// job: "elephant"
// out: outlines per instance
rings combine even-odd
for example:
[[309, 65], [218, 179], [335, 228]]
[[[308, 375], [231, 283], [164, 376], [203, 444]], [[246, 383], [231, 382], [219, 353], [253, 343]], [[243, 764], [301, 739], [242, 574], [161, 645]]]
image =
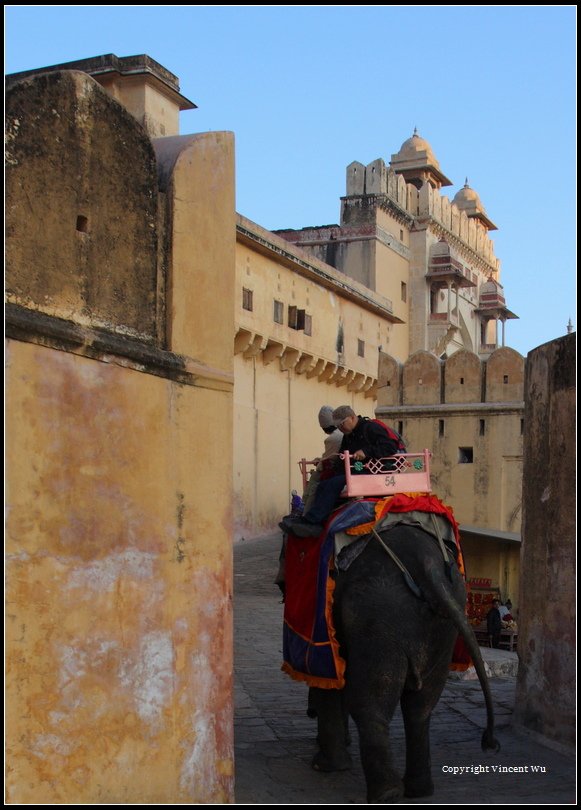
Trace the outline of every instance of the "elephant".
[[[446, 560], [437, 540], [420, 527], [398, 524], [369, 539], [364, 549], [345, 571], [336, 570], [333, 604], [334, 625], [342, 656], [346, 660], [345, 686], [342, 690], [317, 688], [309, 689], [309, 703], [312, 713], [317, 715], [319, 751], [312, 762], [313, 769], [324, 771], [345, 770], [352, 764], [347, 747], [347, 717], [352, 716], [358, 730], [361, 760], [366, 782], [368, 803], [395, 803], [404, 797], [417, 798], [433, 795], [434, 789], [431, 775], [429, 730], [430, 718], [444, 688], [458, 633], [462, 636], [472, 659], [484, 694], [487, 713], [487, 724], [481, 742], [483, 750], [498, 751], [500, 747], [494, 736], [494, 717], [490, 690], [478, 643], [465, 615], [466, 592], [463, 578], [452, 553]], [[399, 702], [403, 716], [406, 742], [406, 764], [403, 779], [393, 766], [390, 751], [389, 724]], [[404, 573], [384, 546], [392, 552], [405, 569]]]

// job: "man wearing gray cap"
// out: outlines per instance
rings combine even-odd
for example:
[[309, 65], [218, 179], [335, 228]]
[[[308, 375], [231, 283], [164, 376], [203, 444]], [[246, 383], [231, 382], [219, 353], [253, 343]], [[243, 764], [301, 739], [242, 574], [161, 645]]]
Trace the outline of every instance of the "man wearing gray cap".
[[[350, 406], [344, 405], [334, 410], [332, 416], [333, 423], [342, 432], [343, 437], [340, 449], [341, 453], [348, 451], [355, 460], [364, 462], [370, 459], [377, 459], [393, 456], [402, 449], [394, 431], [389, 432], [382, 424], [356, 414]], [[333, 477], [320, 481], [312, 504], [302, 517], [295, 520], [284, 518], [280, 525], [283, 530], [301, 537], [317, 537], [323, 530], [324, 524], [334, 508], [346, 481], [342, 462], [338, 458]]]

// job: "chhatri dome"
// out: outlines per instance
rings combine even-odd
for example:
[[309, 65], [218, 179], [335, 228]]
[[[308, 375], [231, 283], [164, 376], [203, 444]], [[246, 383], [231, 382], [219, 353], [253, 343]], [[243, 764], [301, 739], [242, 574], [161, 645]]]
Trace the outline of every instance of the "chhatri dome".
[[457, 193], [454, 198], [453, 203], [459, 206], [465, 204], [475, 204], [481, 207], [480, 199], [476, 191], [471, 188], [468, 183], [468, 178], [466, 178], [464, 187], [459, 191]]
[[488, 280], [481, 286], [479, 296], [479, 305], [475, 310], [475, 312], [499, 318], [502, 320], [513, 319], [518, 319], [519, 316], [507, 309], [502, 285], [491, 276], [489, 276]]
[[418, 153], [423, 152], [428, 153], [434, 163], [438, 163], [433, 154], [433, 151], [429, 143], [424, 139], [418, 135], [417, 128], [414, 128], [413, 136], [405, 141], [400, 148], [398, 155], [401, 160], [405, 157], [412, 159], [418, 156]]
[[465, 185], [455, 196], [452, 202], [458, 209], [465, 212], [468, 217], [475, 218], [482, 222], [488, 230], [497, 230], [497, 226], [489, 219], [477, 193], [468, 185], [468, 178], [466, 178]]
[[453, 183], [442, 173], [438, 162], [429, 143], [419, 135], [416, 127], [412, 136], [403, 143], [398, 153], [392, 155], [390, 163], [395, 172], [402, 175], [406, 181], [420, 189], [424, 182], [428, 182], [433, 188], [438, 189], [444, 186], [449, 186]]

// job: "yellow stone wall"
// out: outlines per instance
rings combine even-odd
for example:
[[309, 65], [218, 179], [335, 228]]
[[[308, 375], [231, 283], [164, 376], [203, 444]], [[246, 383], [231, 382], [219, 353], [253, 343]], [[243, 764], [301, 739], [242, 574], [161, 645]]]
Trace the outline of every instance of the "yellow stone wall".
[[467, 537], [463, 544], [469, 576], [491, 578], [494, 585], [500, 587], [503, 599], [510, 597], [514, 605], [518, 605], [518, 574], [519, 544], [513, 541], [520, 533], [522, 514], [522, 486], [524, 358], [512, 349], [498, 348], [485, 362], [471, 352], [462, 349], [443, 362], [429, 352], [417, 351], [401, 365], [392, 357], [381, 353], [379, 367], [377, 416], [401, 428], [409, 451], [417, 452], [427, 448], [432, 452], [431, 475], [433, 492], [452, 508], [459, 525], [478, 530], [480, 535]]
[[[377, 226], [391, 236], [384, 236], [384, 240], [389, 239], [390, 243], [396, 244], [408, 251], [404, 256], [382, 241], [375, 241], [376, 265], [376, 288], [377, 292], [392, 301], [395, 314], [404, 322], [394, 332], [389, 345], [383, 348], [402, 362], [408, 357], [410, 336], [409, 330], [410, 316], [411, 289], [409, 280], [410, 270], [409, 251], [410, 237], [408, 227], [384, 210], [378, 210], [377, 215]], [[406, 285], [405, 302], [402, 297], [402, 283]]]
[[[7, 199], [11, 226], [7, 243], [6, 585], [7, 649], [6, 730], [7, 802], [13, 804], [219, 804], [233, 802], [232, 496], [234, 291], [235, 263], [234, 146], [231, 133], [207, 133], [151, 143], [136, 121], [86, 74], [59, 72], [23, 81], [8, 93], [9, 160]], [[37, 200], [35, 228], [30, 228], [29, 198]], [[81, 213], [88, 227], [78, 228]]]
[[[7, 456], [9, 462], [7, 544], [6, 762], [8, 803], [95, 804], [225, 802], [232, 797], [232, 644], [231, 615], [230, 470], [218, 466], [208, 475], [200, 476], [200, 431], [194, 427], [212, 420], [228, 425], [231, 414], [230, 395], [179, 384], [130, 369], [10, 339], [7, 352], [8, 369]], [[229, 436], [218, 437], [226, 455]]]
[[[185, 136], [179, 139], [170, 187], [172, 219], [171, 241], [172, 247], [168, 276], [168, 344], [172, 351], [185, 354], [210, 367], [231, 371], [233, 362], [234, 308], [235, 222], [234, 177], [234, 139], [232, 133], [216, 132]], [[157, 139], [154, 144], [163, 144], [163, 139]]]
[[[276, 529], [281, 516], [288, 513], [292, 489], [302, 492], [302, 481], [298, 461], [302, 456], [309, 459], [321, 454], [325, 437], [319, 426], [317, 417], [320, 406], [350, 404], [360, 415], [373, 416], [379, 345], [386, 345], [397, 328], [388, 318], [388, 302], [356, 282], [346, 279], [327, 265], [320, 263], [240, 216], [238, 221], [246, 236], [242, 238], [240, 228], [236, 251], [235, 317], [237, 330], [234, 362], [235, 384], [235, 405], [234, 512], [235, 538], [254, 536]], [[312, 316], [312, 335], [288, 326], [288, 306], [296, 306]], [[274, 299], [282, 303], [283, 323], [274, 322]], [[243, 308], [243, 289], [252, 292], [252, 311]], [[325, 282], [315, 277], [317, 269], [323, 269]], [[337, 352], [339, 332], [343, 340], [343, 352]], [[364, 342], [364, 356], [359, 356], [360, 341]], [[285, 253], [276, 252], [283, 246]]]
[[325, 435], [319, 427], [317, 416], [321, 405], [337, 406], [349, 403], [360, 415], [373, 416], [373, 400], [334, 385], [328, 385], [292, 371], [282, 372], [275, 362], [264, 367], [262, 359], [246, 359], [237, 355], [235, 362], [235, 393], [234, 518], [235, 540], [264, 534], [275, 529], [282, 516], [289, 512], [290, 497], [293, 489], [302, 494], [302, 482], [298, 461], [303, 457], [311, 459], [322, 454]]
[[[382, 317], [343, 297], [340, 286], [329, 289], [301, 276], [294, 270], [256, 252], [239, 242], [237, 246], [235, 315], [237, 326], [255, 332], [317, 358], [321, 358], [377, 379], [378, 346], [386, 343], [392, 332], [392, 325]], [[296, 306], [312, 316], [312, 335], [307, 335], [303, 330], [293, 329], [288, 326], [288, 306]], [[242, 308], [242, 288], [253, 290], [253, 312]], [[273, 319], [273, 303], [275, 299], [283, 303], [284, 323], [275, 323]], [[337, 340], [340, 327], [343, 332], [343, 356], [338, 360]], [[358, 339], [365, 343], [365, 357], [358, 356]]]
[[[157, 173], [153, 146], [129, 113], [114, 101], [88, 75], [74, 71], [59, 71], [25, 79], [12, 88], [7, 99], [7, 183], [6, 302], [21, 305], [45, 314], [152, 342], [161, 340], [156, 297], [158, 280]], [[94, 132], [94, 120], [99, 120], [98, 133]]]
[[[452, 507], [457, 521], [465, 525], [519, 534], [522, 512], [521, 494], [522, 460], [521, 410], [512, 414], [453, 411], [437, 412], [422, 411], [413, 415], [403, 410], [389, 416], [378, 406], [377, 415], [393, 424], [400, 420], [403, 425], [403, 434], [409, 450], [415, 452], [426, 448], [432, 451], [431, 472], [433, 492], [443, 501]], [[495, 586], [504, 583], [503, 597], [510, 597], [514, 605], [518, 605], [518, 567], [519, 547], [512, 544], [506, 551], [511, 561], [507, 564], [497, 541], [483, 538], [476, 540], [470, 539], [464, 548], [469, 576], [491, 577]], [[474, 463], [460, 463], [460, 448], [472, 448]], [[480, 436], [481, 421], [485, 422], [486, 436]], [[443, 422], [444, 435], [440, 435], [440, 422]]]

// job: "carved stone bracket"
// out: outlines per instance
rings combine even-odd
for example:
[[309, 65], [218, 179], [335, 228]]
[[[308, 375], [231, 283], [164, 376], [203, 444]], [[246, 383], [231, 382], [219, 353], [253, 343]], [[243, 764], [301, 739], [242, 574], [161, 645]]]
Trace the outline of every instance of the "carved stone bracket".
[[336, 363], [327, 362], [318, 377], [321, 382], [326, 382], [332, 379], [337, 371], [338, 367]]
[[308, 373], [315, 367], [317, 362], [313, 356], [309, 354], [302, 354], [295, 368], [295, 372], [298, 374]]
[[373, 377], [349, 368], [339, 362], [335, 362], [318, 357], [287, 345], [278, 340], [272, 339], [244, 328], [240, 328], [235, 336], [234, 354], [242, 353], [244, 358], [251, 359], [261, 354], [264, 365], [268, 365], [279, 359], [280, 369], [284, 372], [293, 370], [298, 375], [304, 374], [308, 379], [317, 378], [319, 382], [340, 387], [346, 386], [349, 392], [364, 393], [366, 397], [376, 397], [377, 389], [377, 379]]
[[352, 392], [357, 392], [361, 391], [366, 380], [366, 376], [361, 373], [354, 373], [352, 380], [348, 384], [348, 390]]
[[267, 346], [263, 349], [262, 355], [263, 363], [267, 365], [272, 362], [276, 359], [281, 357], [285, 349], [284, 344], [274, 341], [268, 341]]
[[326, 364], [326, 360], [319, 358], [313, 366], [306, 373], [307, 378], [310, 379], [314, 377], [319, 377], [324, 368]]
[[343, 384], [344, 377], [347, 371], [343, 365], [337, 366], [335, 371], [327, 380], [328, 384], [329, 383], [335, 384], [339, 386]]
[[339, 387], [346, 385], [348, 386], [354, 377], [356, 373], [352, 370], [344, 369], [344, 372], [340, 379], [336, 380], [335, 384]]
[[244, 329], [240, 329], [237, 333], [235, 337], [234, 346], [234, 354], [237, 354], [245, 352], [251, 344], [254, 337], [254, 333]]
[[245, 358], [249, 359], [258, 355], [266, 346], [268, 342], [267, 338], [259, 334], [255, 334], [252, 341], [250, 345], [247, 349], [243, 354]]
[[280, 367], [282, 371], [292, 370], [296, 365], [299, 359], [300, 355], [299, 350], [286, 347], [280, 358]]

